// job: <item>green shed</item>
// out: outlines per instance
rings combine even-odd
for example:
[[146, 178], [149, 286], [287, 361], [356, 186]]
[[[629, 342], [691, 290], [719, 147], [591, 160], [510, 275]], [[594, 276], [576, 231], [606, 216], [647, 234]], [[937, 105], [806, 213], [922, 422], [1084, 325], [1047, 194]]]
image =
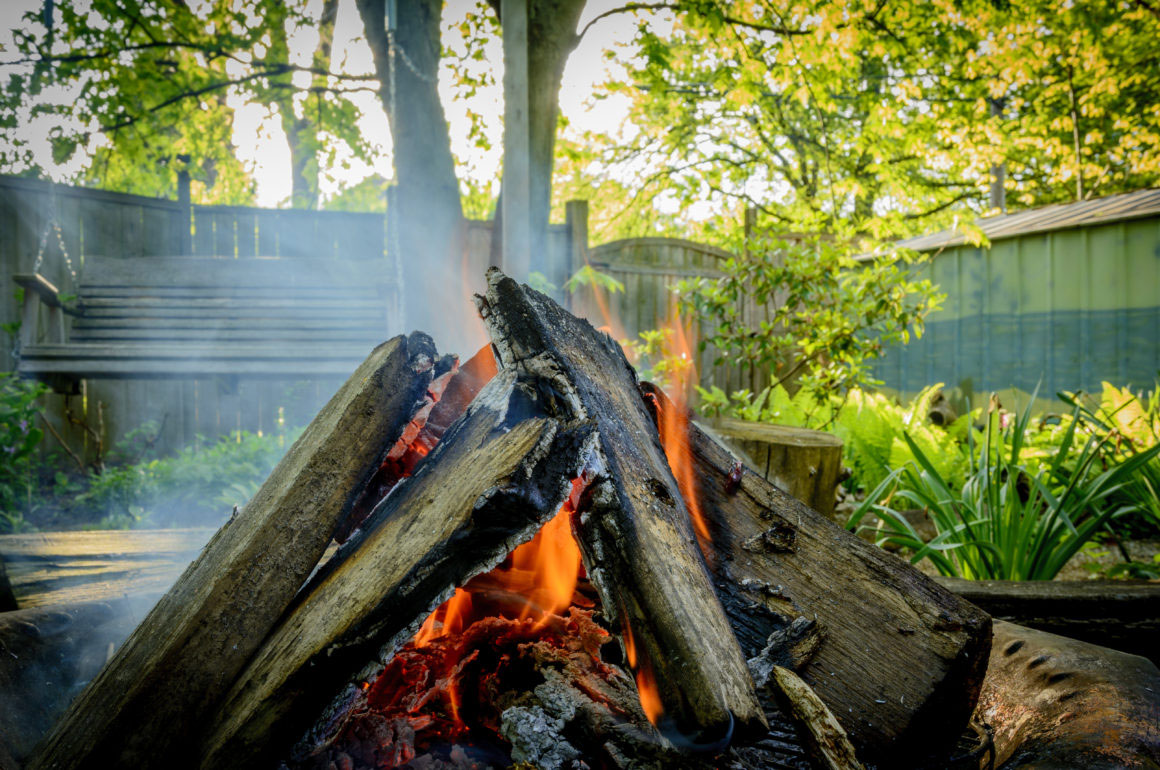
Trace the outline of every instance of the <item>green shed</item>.
[[939, 381], [960, 388], [969, 399], [994, 391], [1033, 391], [1038, 383], [1041, 396], [1052, 397], [1058, 391], [1099, 391], [1101, 381], [1151, 390], [1160, 375], [1160, 189], [1149, 189], [1086, 201], [1055, 205], [981, 219], [975, 223], [991, 243], [985, 247], [971, 246], [963, 231], [949, 230], [904, 241], [898, 244], [931, 255], [923, 271], [947, 296], [943, 309], [929, 317], [924, 335], [905, 346], [891, 349], [875, 370], [886, 387], [910, 394]]

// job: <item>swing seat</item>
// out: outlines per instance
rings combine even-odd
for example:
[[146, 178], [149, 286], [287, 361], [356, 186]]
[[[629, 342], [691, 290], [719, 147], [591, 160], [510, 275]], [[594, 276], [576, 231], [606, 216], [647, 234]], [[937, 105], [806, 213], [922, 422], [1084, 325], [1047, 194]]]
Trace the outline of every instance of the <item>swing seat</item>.
[[327, 260], [284, 258], [227, 259], [178, 257], [115, 258], [89, 256], [78, 278], [76, 299], [65, 297], [40, 274], [18, 274], [13, 278], [25, 291], [20, 338], [19, 373], [45, 381], [59, 391], [74, 392], [81, 379], [188, 378], [213, 377], [309, 379], [348, 377], [374, 346], [388, 337], [388, 294], [393, 287], [385, 260]]

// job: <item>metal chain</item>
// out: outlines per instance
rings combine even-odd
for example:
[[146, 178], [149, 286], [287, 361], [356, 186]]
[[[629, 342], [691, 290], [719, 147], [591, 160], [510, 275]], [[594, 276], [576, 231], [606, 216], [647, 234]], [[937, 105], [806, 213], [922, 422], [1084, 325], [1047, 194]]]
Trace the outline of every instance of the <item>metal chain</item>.
[[[397, 52], [405, 65], [415, 76], [424, 81], [430, 83], [437, 83], [437, 76], [428, 75], [420, 71], [403, 48], [397, 41], [392, 30], [388, 35], [390, 49], [392, 53]], [[394, 69], [392, 68], [392, 79], [394, 76]]]
[[[397, 328], [402, 331], [406, 318], [406, 293], [403, 283], [402, 258], [399, 241], [399, 213], [398, 166], [396, 157], [398, 145], [392, 129], [392, 163], [394, 167], [395, 189], [388, 202], [388, 247], [395, 270]], [[388, 52], [390, 63], [388, 91], [389, 104], [388, 111], [397, 126], [399, 118], [397, 110], [396, 59], [396, 51], [401, 52], [396, 40], [393, 28], [388, 26], [387, 34], [388, 42]]]
[[37, 255], [33, 269], [33, 273], [39, 273], [47, 248], [47, 243], [50, 230], [55, 232], [58, 245], [69, 274], [75, 283], [77, 275], [63, 237], [63, 232], [59, 222], [58, 215], [56, 186], [54, 182], [50, 189], [49, 216], [41, 236]]

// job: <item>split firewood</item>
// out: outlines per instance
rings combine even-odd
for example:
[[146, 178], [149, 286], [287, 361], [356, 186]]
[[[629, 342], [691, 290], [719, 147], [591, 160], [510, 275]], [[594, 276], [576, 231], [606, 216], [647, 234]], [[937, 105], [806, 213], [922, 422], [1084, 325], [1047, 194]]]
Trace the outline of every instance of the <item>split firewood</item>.
[[792, 671], [777, 665], [772, 672], [771, 685], [783, 713], [788, 714], [795, 725], [814, 767], [818, 770], [863, 770], [861, 763], [857, 760], [854, 749], [840, 723], [813, 690]]
[[178, 766], [195, 761], [197, 739], [225, 691], [275, 623], [318, 562], [336, 526], [411, 417], [428, 384], [435, 352], [429, 336], [416, 334], [407, 339], [398, 337], [376, 348], [310, 424], [244, 510], [224, 525], [41, 743], [29, 768], [92, 768]]
[[204, 767], [251, 767], [273, 762], [303, 735], [327, 703], [342, 704], [349, 693], [367, 688], [398, 648], [416, 634], [419, 623], [459, 585], [496, 565], [519, 544], [530, 539], [561, 506], [591, 455], [591, 430], [585, 425], [572, 427], [541, 417], [540, 395], [507, 370], [494, 377], [409, 477], [392, 490], [347, 543], [313, 578], [228, 692], [205, 746]]
[[[865, 761], [899, 766], [948, 749], [962, 733], [978, 695], [990, 650], [991, 622], [987, 614], [943, 588], [905, 562], [857, 538], [783, 492], [740, 463], [726, 448], [690, 421], [687, 442], [696, 465], [695, 489], [708, 520], [713, 552], [714, 584], [745, 655], [755, 658], [780, 634], [799, 659], [799, 673], [833, 711]], [[801, 617], [816, 624], [813, 641], [785, 634]], [[675, 408], [658, 388], [644, 384], [645, 403], [654, 403], [662, 410]]]
[[535, 382], [550, 413], [562, 419], [591, 421], [597, 432], [598, 471], [592, 486], [592, 505], [580, 515], [576, 534], [588, 573], [598, 590], [606, 613], [619, 621], [637, 656], [637, 678], [646, 699], [653, 690], [651, 717], [694, 741], [726, 741], [733, 726], [745, 733], [764, 726], [763, 714], [742, 654], [715, 595], [687, 511], [649, 415], [639, 397], [636, 375], [614, 340], [563, 310], [552, 300], [493, 269], [488, 273], [488, 291], [475, 300], [497, 351], [501, 370], [511, 370]]

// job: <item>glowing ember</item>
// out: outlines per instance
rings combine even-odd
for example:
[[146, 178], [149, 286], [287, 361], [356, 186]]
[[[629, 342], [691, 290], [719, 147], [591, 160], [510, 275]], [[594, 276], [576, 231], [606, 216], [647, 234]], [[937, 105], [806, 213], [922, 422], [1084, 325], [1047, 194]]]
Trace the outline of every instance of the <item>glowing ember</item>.
[[486, 345], [462, 367], [457, 360], [449, 371], [434, 379], [429, 386], [425, 398], [354, 506], [351, 513], [335, 535], [335, 539], [342, 543], [361, 524], [379, 502], [386, 497], [399, 481], [410, 476], [417, 464], [430, 453], [445, 431], [464, 411], [471, 400], [496, 373], [497, 365], [490, 345]]
[[[539, 679], [530, 660], [556, 657], [603, 679], [622, 677], [602, 661], [599, 648], [611, 638], [592, 618], [596, 600], [583, 568], [580, 550], [572, 534], [572, 520], [592, 479], [584, 473], [573, 481], [571, 492], [555, 516], [528, 542], [518, 547], [496, 568], [467, 582], [424, 620], [414, 638], [396, 652], [380, 674], [359, 687], [361, 704], [352, 709], [316, 757], [325, 764], [391, 768], [406, 765], [422, 753], [438, 755], [456, 767], [507, 766], [499, 727], [505, 703], [534, 687]], [[416, 464], [434, 448], [450, 425], [497, 370], [491, 347], [485, 347], [471, 360], [432, 384], [427, 401], [381, 467], [377, 500], [413, 471]], [[646, 656], [638, 654], [630, 629], [624, 628], [624, 638], [629, 664], [635, 673], [642, 711], [656, 725], [664, 713], [655, 676]], [[661, 431], [671, 436], [688, 429], [683, 422]], [[691, 474], [680, 490], [690, 501]], [[588, 695], [604, 700], [595, 690]]]
[[[578, 580], [584, 577], [581, 554], [571, 531], [570, 517], [575, 513], [588, 481], [584, 476], [573, 480], [571, 493], [557, 514], [529, 541], [516, 548], [496, 569], [467, 583], [425, 620], [413, 642], [419, 648], [439, 639], [458, 634], [463, 628], [491, 614], [486, 604], [502, 599], [502, 614], [521, 620], [531, 620], [533, 629], [543, 627], [553, 615], [558, 615], [578, 601], [576, 594]], [[579, 598], [580, 606], [591, 605], [585, 599]]]

